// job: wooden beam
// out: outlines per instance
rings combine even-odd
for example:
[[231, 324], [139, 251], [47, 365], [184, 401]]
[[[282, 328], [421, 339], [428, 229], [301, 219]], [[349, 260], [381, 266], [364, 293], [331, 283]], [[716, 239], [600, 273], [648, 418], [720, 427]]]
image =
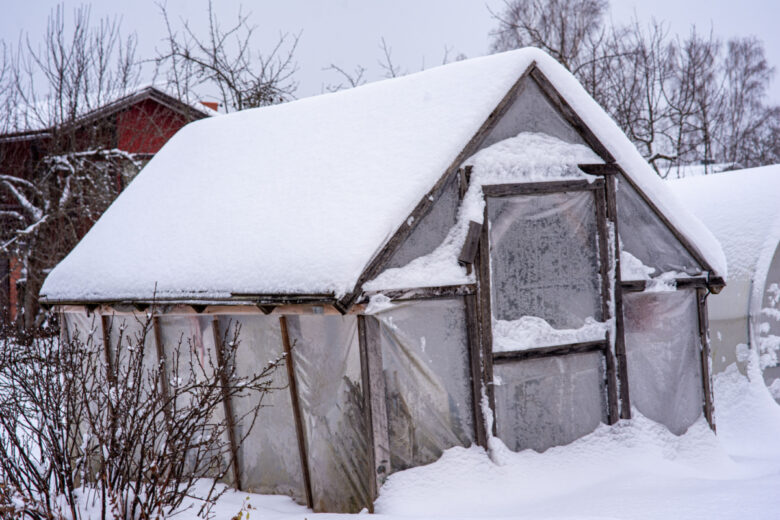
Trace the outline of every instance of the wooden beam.
[[212, 327], [216, 358], [219, 372], [222, 395], [222, 399], [231, 452], [231, 460], [234, 479], [236, 489], [242, 490], [240, 467], [238, 456], [239, 449], [236, 431], [235, 416], [229, 389], [230, 382], [227, 376], [228, 366], [228, 361], [224, 353], [222, 340], [219, 329], [219, 320], [218, 316], [213, 316], [212, 321]]
[[284, 350], [288, 377], [288, 385], [290, 392], [295, 424], [304, 485], [305, 496], [308, 508], [313, 508], [313, 496], [310, 472], [309, 468], [307, 446], [303, 421], [298, 392], [292, 352], [292, 346], [290, 341], [287, 320], [285, 316], [280, 316], [279, 320], [280, 322], [282, 341]]
[[472, 413], [474, 428], [474, 437], [476, 444], [487, 449], [487, 434], [485, 426], [485, 419], [482, 412], [481, 401], [481, 390], [485, 382], [483, 378], [483, 368], [484, 363], [480, 341], [480, 332], [477, 296], [472, 294], [464, 297], [466, 323], [468, 340], [470, 373], [472, 396]]
[[626, 352], [623, 307], [623, 292], [624, 288], [621, 275], [619, 232], [619, 223], [616, 198], [617, 182], [616, 177], [609, 177], [606, 183], [606, 190], [607, 214], [612, 224], [614, 237], [613, 252], [615, 265], [614, 270], [614, 294], [615, 330], [614, 347], [617, 364], [617, 377], [619, 383], [620, 419], [631, 419], [631, 411], [629, 381], [627, 358]]
[[385, 290], [377, 291], [367, 291], [363, 293], [357, 303], [365, 302], [369, 300], [371, 296], [378, 294], [382, 294], [395, 301], [444, 298], [448, 298], [462, 296], [476, 293], [477, 289], [475, 284], [465, 284], [461, 285], [428, 287], [402, 289]]
[[470, 266], [474, 263], [478, 250], [479, 241], [481, 234], [482, 224], [474, 221], [470, 221], [466, 238], [459, 256], [458, 261], [461, 265], [466, 265]]
[[524, 183], [517, 183], [501, 184], [483, 185], [483, 194], [487, 197], [501, 197], [521, 195], [531, 195], [557, 193], [571, 191], [576, 191], [595, 190], [604, 182], [600, 178], [592, 182], [582, 179], [577, 180]]
[[710, 367], [710, 358], [711, 354], [708, 333], [709, 327], [707, 305], [706, 301], [708, 293], [706, 289], [696, 289], [698, 319], [699, 321], [699, 330], [701, 345], [700, 355], [702, 380], [704, 397], [703, 402], [703, 411], [708, 423], [713, 431], [716, 431], [716, 425], [714, 419], [714, 406], [712, 390]]
[[474, 154], [497, 123], [510, 107], [512, 103], [522, 91], [524, 81], [537, 66], [533, 61], [527, 69], [523, 72], [464, 147], [447, 168], [432, 189], [422, 197], [415, 208], [404, 222], [376, 255], [369, 262], [359, 277], [351, 293], [347, 294], [340, 300], [346, 309], [350, 308], [359, 295], [362, 285], [367, 281], [376, 277], [383, 269], [397, 248], [402, 244], [415, 228], [420, 221], [431, 209], [448, 183], [459, 177], [458, 170], [466, 159]]
[[479, 243], [479, 253], [476, 260], [475, 267], [477, 278], [477, 319], [479, 326], [479, 339], [482, 362], [482, 372], [480, 394], [480, 407], [482, 396], [482, 389], [484, 387], [489, 407], [493, 412], [494, 418], [493, 422], [492, 435], [496, 435], [495, 398], [493, 380], [493, 359], [491, 295], [490, 279], [491, 281], [490, 262], [488, 209], [486, 197], [483, 215], [482, 233]]
[[530, 74], [531, 78], [535, 81], [542, 91], [545, 96], [557, 110], [560, 114], [578, 133], [587, 144], [607, 163], [612, 163], [616, 161], [608, 150], [595, 135], [569, 104], [540, 70], [534, 66]]
[[580, 353], [604, 350], [608, 350], [608, 342], [603, 338], [602, 340], [582, 342], [523, 350], [496, 352], [492, 354], [493, 364], [503, 364], [526, 360]]
[[372, 475], [369, 476], [369, 483], [370, 503], [366, 505], [373, 514], [373, 502], [378, 496], [378, 491], [391, 472], [391, 460], [388, 423], [386, 407], [386, 396], [380, 339], [380, 328], [379, 321], [372, 316], [358, 315], [358, 329], [361, 359], [362, 381], [364, 396], [364, 407], [370, 440], [369, 458]]
[[170, 421], [171, 412], [170, 408], [171, 402], [171, 394], [169, 386], [169, 380], [170, 374], [168, 373], [167, 360], [164, 350], [160, 320], [159, 316], [153, 316], [152, 321], [158, 364], [158, 368], [160, 375], [161, 392], [164, 400], [170, 404], [164, 408], [165, 417]]
[[114, 359], [111, 352], [111, 347], [110, 336], [111, 326], [109, 322], [110, 317], [106, 314], [100, 315], [104, 355], [107, 367], [107, 374], [109, 382], [110, 383], [115, 386], [117, 384]]
[[606, 163], [604, 164], [579, 164], [578, 166], [580, 170], [587, 174], [592, 175], [600, 176], [617, 175], [621, 171], [617, 165], [613, 163]]
[[[610, 317], [610, 310], [613, 306], [614, 290], [613, 280], [611, 278], [614, 274], [610, 272], [610, 257], [615, 255], [615, 244], [610, 255], [610, 240], [607, 222], [608, 206], [606, 190], [603, 181], [594, 193], [595, 199], [598, 236], [599, 271], [601, 283], [602, 321], [607, 321]], [[614, 424], [619, 419], [618, 387], [614, 356], [608, 334], [607, 344], [609, 347], [605, 349], [605, 376], [607, 391], [607, 414], [609, 424]]]

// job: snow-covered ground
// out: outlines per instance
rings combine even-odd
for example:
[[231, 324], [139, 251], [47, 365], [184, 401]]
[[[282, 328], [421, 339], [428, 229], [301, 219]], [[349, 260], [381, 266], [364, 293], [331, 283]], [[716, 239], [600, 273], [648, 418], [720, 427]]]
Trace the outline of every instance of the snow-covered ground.
[[[599, 428], [591, 434], [567, 446], [550, 449], [542, 454], [531, 451], [512, 453], [494, 439], [490, 456], [478, 447], [449, 449], [438, 462], [392, 475], [383, 487], [376, 505], [377, 519], [393, 520], [441, 517], [456, 519], [492, 518], [561, 519], [780, 519], [780, 407], [773, 401], [759, 376], [751, 383], [733, 367], [715, 377], [718, 437], [714, 436], [702, 419], [680, 437], [673, 436], [665, 428], [637, 414], [633, 420]], [[230, 518], [249, 503], [249, 517], [270, 520], [344, 520], [354, 515], [316, 514], [284, 497], [229, 492], [223, 496], [213, 513], [216, 518]]]

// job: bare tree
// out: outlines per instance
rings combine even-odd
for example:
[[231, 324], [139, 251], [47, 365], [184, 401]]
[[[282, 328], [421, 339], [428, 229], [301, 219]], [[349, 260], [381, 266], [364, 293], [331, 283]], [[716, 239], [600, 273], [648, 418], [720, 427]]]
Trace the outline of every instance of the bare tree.
[[[248, 376], [237, 376], [234, 360], [240, 337], [240, 326], [227, 326], [221, 340], [223, 356], [203, 355], [189, 337], [164, 345], [165, 358], [156, 359], [151, 314], [123, 319], [112, 316], [105, 341], [98, 332], [102, 317], [93, 315], [92, 329], [58, 340], [52, 337], [37, 338], [25, 347], [5, 339], [0, 347], [0, 516], [41, 520], [56, 518], [93, 518], [83, 507], [96, 504], [102, 519], [164, 518], [185, 506], [185, 499], [197, 498], [198, 513], [204, 517], [221, 493], [216, 483], [227, 478], [233, 465], [234, 454], [227, 430], [229, 423], [221, 419], [226, 398], [253, 402], [237, 420], [246, 426], [239, 441], [243, 441], [255, 423], [265, 395], [273, 390], [272, 376], [284, 359], [272, 360]], [[199, 496], [192, 494], [197, 479], [213, 478], [212, 486]]]
[[216, 97], [226, 112], [280, 103], [291, 99], [297, 87], [294, 77], [297, 68], [293, 58], [300, 35], [281, 34], [276, 43], [266, 55], [259, 51], [255, 36], [256, 27], [250, 24], [250, 15], [239, 11], [235, 24], [224, 29], [213, 10], [212, 1], [208, 3], [208, 27], [206, 36], [197, 34], [188, 21], [181, 21], [178, 28], [174, 25], [164, 4], [158, 4], [167, 28], [166, 47], [158, 51], [156, 59], [157, 66], [164, 71], [168, 83], [180, 99], [187, 99], [194, 94], [200, 95], [202, 100], [208, 96]]

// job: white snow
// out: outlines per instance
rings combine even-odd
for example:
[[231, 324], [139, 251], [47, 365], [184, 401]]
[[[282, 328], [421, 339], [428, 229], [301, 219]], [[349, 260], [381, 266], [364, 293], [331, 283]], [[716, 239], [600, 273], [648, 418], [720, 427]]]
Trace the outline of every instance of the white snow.
[[547, 346], [558, 345], [590, 341], [604, 340], [610, 328], [610, 323], [600, 322], [591, 317], [586, 318], [583, 325], [576, 329], [555, 329], [542, 318], [533, 316], [524, 316], [516, 320], [493, 320], [493, 352], [515, 351]]
[[644, 265], [642, 261], [621, 248], [620, 255], [620, 264], [621, 280], [627, 281], [632, 280], [649, 280], [651, 276], [656, 270], [655, 268]]
[[158, 297], [189, 298], [225, 298], [234, 293], [333, 293], [340, 296], [352, 290], [361, 271], [432, 187], [524, 71], [534, 62], [638, 185], [722, 276], [726, 270], [719, 246], [708, 231], [666, 192], [662, 182], [618, 127], [563, 66], [538, 49], [523, 49], [459, 62], [341, 92], [199, 121], [185, 127], [163, 147], [67, 258], [52, 271], [40, 292], [47, 301], [152, 298], [156, 283]]

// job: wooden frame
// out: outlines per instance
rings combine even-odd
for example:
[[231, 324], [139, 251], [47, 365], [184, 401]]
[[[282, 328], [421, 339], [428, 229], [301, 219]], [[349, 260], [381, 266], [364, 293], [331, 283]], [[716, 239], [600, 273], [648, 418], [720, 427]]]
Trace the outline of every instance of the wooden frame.
[[379, 333], [379, 321], [372, 316], [358, 315], [358, 331], [361, 359], [362, 381], [364, 397], [364, 406], [370, 439], [369, 459], [371, 471], [369, 479], [369, 512], [373, 513], [373, 502], [378, 496], [379, 489], [391, 472], [391, 466], [388, 422], [385, 398], [386, 394], [382, 363], [382, 357]]
[[228, 436], [231, 449], [232, 462], [232, 468], [237, 489], [242, 490], [240, 466], [238, 456], [239, 450], [239, 445], [236, 433], [236, 428], [234, 412], [231, 398], [229, 394], [229, 382], [226, 371], [227, 367], [227, 360], [224, 355], [222, 339], [220, 333], [219, 318], [215, 315], [212, 319], [212, 328], [217, 364], [220, 371], [220, 379], [224, 412], [227, 424]]
[[706, 289], [696, 288], [697, 308], [699, 323], [699, 330], [701, 345], [701, 349], [700, 353], [702, 381], [704, 398], [703, 403], [703, 411], [708, 423], [713, 431], [716, 431], [716, 425], [714, 419], [714, 407], [712, 391], [710, 367], [710, 359], [711, 355], [708, 332], [709, 328], [707, 305], [706, 299], [709, 293]]
[[292, 352], [292, 346], [290, 340], [286, 316], [279, 317], [282, 341], [285, 355], [285, 364], [287, 368], [288, 384], [290, 392], [296, 430], [303, 480], [306, 501], [309, 508], [313, 508], [313, 496], [311, 478], [308, 461], [308, 450], [298, 392]]
[[530, 196], [577, 191], [593, 191], [597, 228], [596, 246], [599, 259], [599, 274], [601, 289], [601, 310], [604, 321], [610, 319], [610, 299], [615, 291], [610, 279], [610, 271], [609, 234], [607, 225], [609, 208], [607, 188], [609, 184], [604, 178], [590, 182], [586, 180], [567, 180], [532, 183], [521, 183], [490, 185], [483, 186], [485, 201], [483, 233], [480, 242], [478, 281], [480, 316], [480, 335], [484, 362], [483, 381], [487, 389], [490, 406], [494, 413], [493, 432], [495, 436], [498, 419], [495, 415], [495, 397], [492, 385], [493, 377], [493, 365], [527, 358], [561, 355], [598, 350], [603, 351], [605, 362], [605, 374], [607, 393], [607, 416], [610, 424], [616, 423], [619, 416], [617, 372], [609, 335], [605, 340], [501, 353], [493, 353], [492, 348], [492, 322], [490, 281], [491, 277], [489, 252], [488, 215], [488, 198], [498, 198], [514, 196]]

